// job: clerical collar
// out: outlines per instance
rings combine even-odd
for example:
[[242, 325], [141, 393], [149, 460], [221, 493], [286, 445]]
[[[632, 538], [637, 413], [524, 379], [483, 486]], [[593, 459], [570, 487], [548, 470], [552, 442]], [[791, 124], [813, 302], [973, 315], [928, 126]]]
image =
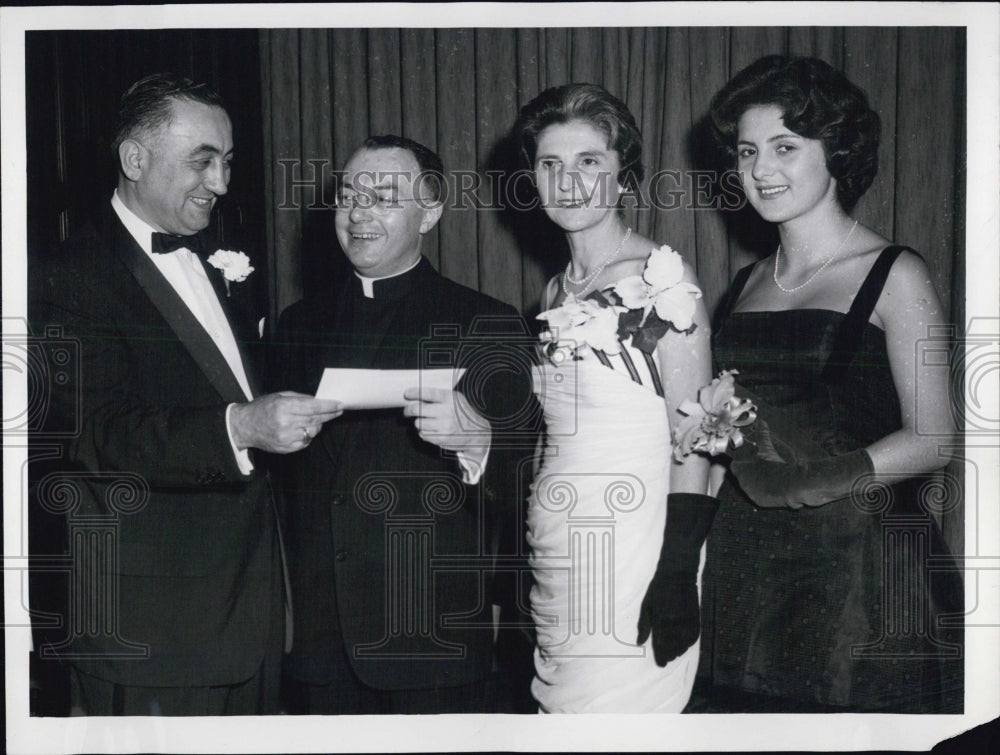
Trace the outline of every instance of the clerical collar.
[[363, 276], [355, 271], [355, 275], [360, 283], [364, 297], [371, 299], [398, 299], [411, 291], [417, 279], [417, 271], [424, 259], [420, 257], [407, 269], [394, 275], [377, 278]]

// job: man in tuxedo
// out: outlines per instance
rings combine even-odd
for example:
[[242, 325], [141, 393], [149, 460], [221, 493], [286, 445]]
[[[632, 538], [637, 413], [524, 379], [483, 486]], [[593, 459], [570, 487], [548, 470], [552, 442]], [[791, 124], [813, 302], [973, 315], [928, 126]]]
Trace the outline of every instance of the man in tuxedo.
[[308, 393], [315, 391], [325, 368], [414, 369], [428, 367], [469, 367], [453, 390], [414, 387], [405, 392], [405, 407], [351, 410], [327, 425], [305, 452], [285, 459], [288, 502], [288, 550], [296, 624], [287, 670], [297, 684], [301, 712], [315, 714], [488, 712], [494, 708], [494, 686], [487, 684], [494, 660], [493, 565], [498, 543], [519, 539], [516, 449], [534, 445], [526, 432], [533, 418], [527, 329], [514, 308], [443, 278], [421, 254], [421, 240], [441, 218], [443, 169], [440, 158], [423, 145], [399, 136], [370, 137], [346, 163], [335, 212], [336, 236], [352, 268], [336, 291], [289, 306], [280, 319], [274, 352], [277, 383]]
[[117, 187], [96, 230], [69, 240], [52, 253], [31, 255], [29, 316], [36, 334], [54, 326], [79, 349], [80, 385], [53, 383], [50, 412], [79, 427], [66, 445], [59, 470], [36, 482], [37, 503], [49, 511], [63, 504], [73, 564], [65, 640], [41, 648], [41, 654], [69, 660], [73, 712], [92, 715], [211, 715], [276, 713], [285, 620], [279, 531], [267, 475], [261, 470], [257, 450], [285, 454], [306, 448], [325, 422], [339, 415], [339, 404], [289, 392], [261, 396], [247, 349], [259, 336], [255, 322], [241, 322], [232, 306], [248, 270], [241, 254], [202, 259], [203, 234], [217, 199], [227, 192], [233, 148], [231, 123], [218, 95], [205, 86], [166, 73], [138, 80], [123, 96], [113, 145], [120, 169]]

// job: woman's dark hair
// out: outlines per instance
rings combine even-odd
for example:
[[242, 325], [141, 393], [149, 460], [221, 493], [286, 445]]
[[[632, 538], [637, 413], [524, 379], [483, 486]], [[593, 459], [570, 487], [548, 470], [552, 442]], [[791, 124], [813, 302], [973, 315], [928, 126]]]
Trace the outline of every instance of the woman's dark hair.
[[817, 58], [776, 56], [760, 58], [741, 71], [715, 95], [710, 106], [711, 123], [717, 145], [730, 166], [736, 163], [739, 120], [750, 107], [773, 105], [781, 109], [784, 126], [802, 137], [821, 141], [825, 152], [827, 169], [837, 182], [837, 198], [844, 211], [850, 211], [870, 186], [878, 170], [877, 155], [880, 127], [879, 117], [870, 107], [865, 93], [829, 64]]
[[118, 157], [118, 149], [123, 142], [140, 134], [150, 133], [169, 123], [172, 117], [172, 105], [175, 100], [185, 100], [225, 109], [222, 98], [208, 86], [171, 73], [156, 73], [135, 82], [121, 98], [111, 145], [116, 161]]
[[607, 147], [618, 152], [620, 167], [618, 183], [627, 190], [637, 191], [644, 174], [642, 163], [642, 138], [635, 121], [625, 104], [598, 85], [585, 83], [574, 83], [545, 90], [521, 109], [515, 132], [521, 151], [531, 167], [534, 163], [538, 137], [549, 125], [566, 123], [575, 120], [586, 121], [607, 135]]

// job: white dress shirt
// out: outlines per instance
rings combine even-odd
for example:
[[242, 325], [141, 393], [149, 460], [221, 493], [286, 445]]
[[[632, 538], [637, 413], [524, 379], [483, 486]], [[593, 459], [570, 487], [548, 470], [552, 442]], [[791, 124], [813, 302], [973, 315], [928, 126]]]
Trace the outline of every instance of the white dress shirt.
[[[152, 235], [156, 230], [136, 215], [122, 202], [116, 190], [111, 200], [112, 207], [126, 228], [212, 339], [221, 352], [248, 400], [253, 399], [237, 344], [227, 319], [202, 263], [192, 251], [182, 248], [172, 252], [156, 254], [152, 253]], [[248, 475], [254, 468], [247, 451], [237, 448], [233, 439], [230, 421], [232, 403], [226, 409], [226, 429], [238, 465], [242, 473]]]

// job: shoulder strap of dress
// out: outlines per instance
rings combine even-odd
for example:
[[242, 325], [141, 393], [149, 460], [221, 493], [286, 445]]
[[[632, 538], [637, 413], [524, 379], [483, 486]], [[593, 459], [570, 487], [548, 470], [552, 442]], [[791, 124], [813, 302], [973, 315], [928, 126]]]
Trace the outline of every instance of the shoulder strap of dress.
[[750, 264], [740, 269], [737, 273], [729, 289], [717, 311], [713, 331], [718, 331], [722, 324], [729, 315], [732, 309], [738, 301], [753, 270], [755, 264]]
[[822, 380], [827, 383], [834, 383], [840, 380], [853, 359], [859, 347], [864, 329], [880, 297], [890, 270], [900, 253], [913, 250], [904, 246], [890, 245], [882, 251], [870, 270], [853, 301], [850, 309], [841, 322], [835, 335], [832, 349], [823, 371]]

